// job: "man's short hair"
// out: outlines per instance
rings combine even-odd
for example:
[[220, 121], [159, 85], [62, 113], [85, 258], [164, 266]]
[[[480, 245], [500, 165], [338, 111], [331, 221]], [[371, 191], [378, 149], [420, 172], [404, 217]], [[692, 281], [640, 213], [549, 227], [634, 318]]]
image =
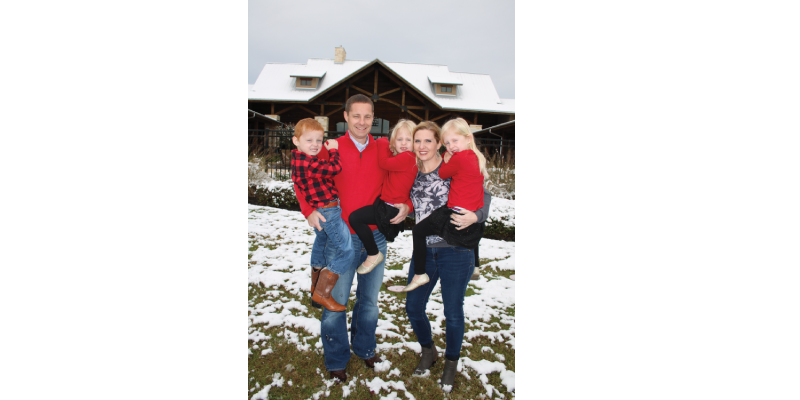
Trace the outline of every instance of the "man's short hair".
[[299, 139], [301, 136], [307, 132], [314, 131], [322, 131], [324, 135], [324, 129], [320, 122], [315, 119], [311, 118], [305, 118], [300, 121], [295, 125], [294, 130], [294, 136]]
[[371, 105], [372, 111], [374, 114], [374, 104], [372, 100], [368, 97], [362, 94], [357, 94], [350, 97], [347, 101], [345, 107], [345, 112], [349, 113], [351, 109], [351, 105], [355, 103], [367, 103]]

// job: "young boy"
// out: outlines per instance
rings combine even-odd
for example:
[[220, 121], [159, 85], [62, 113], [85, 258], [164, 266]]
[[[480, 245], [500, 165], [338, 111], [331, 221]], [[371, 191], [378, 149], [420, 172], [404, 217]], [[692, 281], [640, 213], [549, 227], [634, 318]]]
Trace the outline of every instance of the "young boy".
[[[320, 304], [330, 311], [340, 312], [346, 310], [345, 306], [338, 304], [331, 296], [331, 292], [339, 277], [351, 265], [353, 254], [352, 241], [349, 229], [341, 217], [341, 210], [338, 200], [338, 194], [332, 179], [342, 170], [338, 150], [338, 142], [332, 138], [324, 144], [330, 155], [328, 162], [317, 157], [322, 148], [324, 129], [319, 122], [311, 118], [306, 118], [297, 123], [292, 141], [297, 146], [297, 150], [292, 150], [292, 181], [297, 186], [298, 198], [301, 193], [306, 202], [323, 215], [325, 221], [320, 220], [322, 230], [316, 232], [316, 237], [311, 254], [312, 280], [311, 287], [312, 301]], [[326, 263], [326, 252], [329, 256]]]

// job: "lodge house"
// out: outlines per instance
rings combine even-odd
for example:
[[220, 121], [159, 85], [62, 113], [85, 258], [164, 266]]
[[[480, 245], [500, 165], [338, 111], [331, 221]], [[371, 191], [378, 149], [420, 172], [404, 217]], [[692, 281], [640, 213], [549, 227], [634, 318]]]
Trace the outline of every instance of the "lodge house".
[[375, 121], [371, 132], [378, 135], [387, 134], [399, 119], [409, 119], [415, 122], [429, 120], [441, 125], [448, 120], [460, 117], [469, 122], [477, 138], [514, 140], [514, 99], [500, 99], [489, 74], [450, 72], [447, 66], [396, 62], [384, 62], [378, 59], [367, 61], [347, 59], [344, 47], [336, 47], [334, 59], [309, 59], [306, 64], [274, 63], [266, 64], [254, 84], [248, 86], [248, 126], [250, 130], [272, 129], [279, 125], [295, 123], [304, 118], [312, 117], [318, 120], [328, 132], [344, 133], [347, 129], [343, 114], [345, 101], [353, 94], [361, 93], [371, 98], [375, 105]]

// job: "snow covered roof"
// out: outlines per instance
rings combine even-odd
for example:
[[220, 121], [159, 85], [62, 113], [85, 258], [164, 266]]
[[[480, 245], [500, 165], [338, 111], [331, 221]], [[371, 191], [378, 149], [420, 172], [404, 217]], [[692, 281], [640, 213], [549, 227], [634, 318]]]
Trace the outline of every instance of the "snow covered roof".
[[433, 76], [429, 75], [428, 80], [432, 83], [459, 85], [460, 85], [464, 84], [457, 78], [452, 76]]
[[323, 78], [326, 73], [326, 71], [322, 70], [315, 70], [307, 69], [303, 68], [305, 69], [300, 69], [295, 72], [295, 73], [289, 75], [292, 77], [302, 77]]
[[[446, 110], [472, 111], [514, 113], [514, 99], [501, 99], [498, 95], [491, 77], [485, 74], [450, 72], [447, 66], [393, 62], [382, 62], [377, 59], [370, 61], [353, 60], [347, 59], [342, 63], [334, 63], [334, 59], [309, 59], [306, 64], [269, 63], [265, 65], [255, 83], [249, 86], [248, 100], [279, 101], [310, 101], [334, 86], [374, 63], [378, 63], [384, 66], [431, 101]], [[322, 71], [324, 74], [315, 90], [295, 88], [295, 77], [301, 71]], [[455, 96], [440, 96], [435, 94], [433, 82], [430, 77], [438, 81], [434, 83], [459, 84], [459, 88]]]
[[[366, 66], [370, 62], [355, 60], [346, 60], [342, 63], [334, 63], [334, 59], [309, 59], [307, 64], [268, 63], [264, 67], [248, 93], [248, 100], [293, 101], [307, 101], [330, 88], [340, 81], [345, 79], [360, 69]], [[325, 71], [325, 76], [320, 81], [315, 90], [295, 88], [295, 78], [291, 76], [303, 70]]]

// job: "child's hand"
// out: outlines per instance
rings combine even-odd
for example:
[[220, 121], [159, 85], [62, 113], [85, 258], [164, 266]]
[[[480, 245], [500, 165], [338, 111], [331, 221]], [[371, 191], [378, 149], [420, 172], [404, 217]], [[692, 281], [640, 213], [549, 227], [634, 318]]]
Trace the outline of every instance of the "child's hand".
[[330, 139], [324, 144], [326, 148], [327, 149], [329, 150], [334, 149], [338, 149], [338, 143], [336, 139]]
[[444, 162], [449, 162], [450, 158], [451, 160], [452, 155], [449, 151], [445, 151], [445, 153], [443, 155]]

